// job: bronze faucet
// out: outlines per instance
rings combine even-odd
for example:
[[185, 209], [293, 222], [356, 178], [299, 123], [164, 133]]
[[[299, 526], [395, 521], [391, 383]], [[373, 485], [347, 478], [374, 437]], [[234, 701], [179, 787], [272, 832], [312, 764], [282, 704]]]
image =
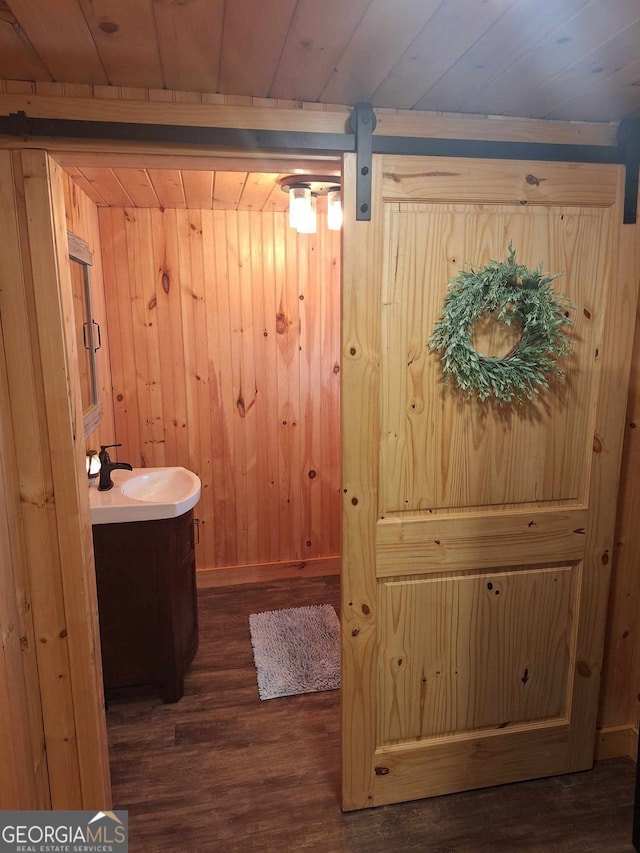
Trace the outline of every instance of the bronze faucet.
[[112, 489], [114, 485], [111, 478], [111, 472], [116, 469], [134, 470], [129, 463], [111, 462], [107, 449], [122, 446], [121, 444], [113, 444], [111, 445], [101, 445], [100, 449], [99, 458], [101, 464], [98, 490], [105, 491]]

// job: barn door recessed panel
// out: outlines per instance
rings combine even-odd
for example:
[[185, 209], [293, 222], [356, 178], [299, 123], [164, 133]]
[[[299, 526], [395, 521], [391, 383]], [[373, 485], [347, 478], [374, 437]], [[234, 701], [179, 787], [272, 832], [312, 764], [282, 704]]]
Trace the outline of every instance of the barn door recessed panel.
[[566, 566], [528, 567], [513, 571], [465, 573], [379, 582], [379, 610], [378, 747], [475, 732], [485, 729], [505, 730], [515, 725], [544, 720], [567, 721], [574, 648], [574, 611], [580, 566]]
[[[483, 205], [385, 204], [385, 258], [382, 286], [380, 509], [383, 514], [477, 507], [579, 503], [586, 500], [593, 441], [594, 406], [606, 294], [601, 284], [608, 277], [608, 210], [596, 208], [529, 208]], [[512, 240], [520, 262], [532, 268], [542, 262], [545, 272], [563, 272], [555, 287], [570, 298], [574, 355], [563, 360], [568, 379], [552, 381], [551, 388], [530, 404], [500, 408], [490, 402], [480, 403], [443, 386], [439, 355], [428, 349], [428, 340], [439, 317], [449, 280], [467, 265], [482, 266], [491, 259], [505, 260]], [[507, 352], [514, 343], [501, 325], [493, 324], [490, 331], [476, 328], [476, 345], [495, 354]]]

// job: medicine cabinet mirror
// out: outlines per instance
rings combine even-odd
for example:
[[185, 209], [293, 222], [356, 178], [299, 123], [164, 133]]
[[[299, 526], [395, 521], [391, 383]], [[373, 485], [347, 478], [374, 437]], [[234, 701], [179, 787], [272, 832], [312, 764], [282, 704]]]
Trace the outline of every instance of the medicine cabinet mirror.
[[87, 436], [95, 430], [102, 419], [103, 407], [99, 398], [99, 390], [96, 355], [101, 346], [101, 332], [99, 324], [93, 319], [91, 292], [91, 277], [92, 255], [87, 243], [76, 235], [68, 231], [69, 262], [73, 296], [74, 316], [83, 413], [84, 435]]

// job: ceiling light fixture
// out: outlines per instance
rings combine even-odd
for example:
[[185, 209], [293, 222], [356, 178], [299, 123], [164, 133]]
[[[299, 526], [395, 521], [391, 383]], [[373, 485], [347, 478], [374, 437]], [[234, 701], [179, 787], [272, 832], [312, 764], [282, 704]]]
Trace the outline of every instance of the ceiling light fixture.
[[301, 213], [295, 225], [298, 233], [307, 234], [312, 234], [317, 232], [317, 196], [311, 192], [309, 202]]
[[289, 195], [289, 225], [300, 233], [315, 233], [317, 229], [317, 197], [322, 196], [327, 196], [327, 222], [329, 230], [340, 230], [342, 223], [342, 215], [340, 178], [336, 176], [314, 175], [288, 175], [277, 180], [281, 189]]
[[334, 186], [327, 194], [327, 222], [329, 230], [339, 231], [341, 229], [343, 220], [343, 213], [341, 201], [341, 191], [339, 186]]

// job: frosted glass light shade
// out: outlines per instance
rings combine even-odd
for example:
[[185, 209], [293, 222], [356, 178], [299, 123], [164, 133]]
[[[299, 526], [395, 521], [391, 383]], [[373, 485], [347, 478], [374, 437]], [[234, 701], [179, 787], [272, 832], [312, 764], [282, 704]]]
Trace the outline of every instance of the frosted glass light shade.
[[96, 450], [88, 450], [86, 453], [86, 469], [89, 479], [91, 480], [98, 476], [101, 468], [101, 463]]
[[292, 186], [289, 191], [289, 221], [290, 227], [295, 228], [299, 230], [299, 226], [309, 217], [311, 209], [311, 191], [309, 187], [301, 186]]
[[342, 228], [343, 214], [341, 202], [341, 194], [339, 189], [335, 189], [327, 192], [327, 222], [329, 230], [338, 231]]
[[305, 214], [301, 222], [297, 226], [298, 233], [307, 234], [316, 233], [317, 229], [317, 201], [316, 196], [311, 194], [310, 206], [308, 210]]

